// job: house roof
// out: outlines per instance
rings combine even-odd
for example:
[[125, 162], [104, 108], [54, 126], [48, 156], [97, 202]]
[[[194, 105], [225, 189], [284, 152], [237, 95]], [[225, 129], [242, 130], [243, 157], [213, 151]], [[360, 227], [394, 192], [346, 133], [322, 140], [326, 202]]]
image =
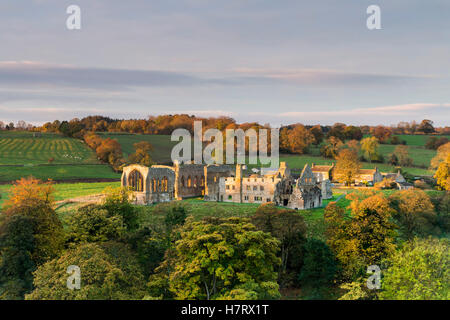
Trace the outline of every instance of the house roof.
[[333, 167], [334, 166], [322, 165], [315, 165], [310, 169], [314, 172], [326, 172], [330, 171]]
[[376, 171], [376, 169], [360, 169], [358, 172], [358, 174], [374, 174]]

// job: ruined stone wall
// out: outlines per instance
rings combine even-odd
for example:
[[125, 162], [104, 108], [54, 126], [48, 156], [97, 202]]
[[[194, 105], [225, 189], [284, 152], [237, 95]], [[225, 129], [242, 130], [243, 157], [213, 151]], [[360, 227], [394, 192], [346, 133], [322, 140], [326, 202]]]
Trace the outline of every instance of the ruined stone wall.
[[176, 164], [174, 168], [175, 172], [175, 195], [176, 199], [180, 200], [184, 198], [202, 196], [204, 195], [205, 178], [204, 173], [204, 164]]
[[321, 185], [322, 199], [331, 199], [333, 194], [332, 193], [331, 183], [330, 180], [325, 180], [320, 183]]
[[288, 177], [286, 178], [281, 180], [276, 186], [276, 188], [274, 196], [274, 201], [276, 205], [283, 206], [287, 206], [289, 202], [289, 200], [293, 192], [295, 185], [295, 181], [292, 177]]
[[205, 192], [204, 200], [209, 201], [220, 201], [220, 178], [231, 177], [235, 175], [231, 167], [227, 165], [209, 165], [204, 167], [205, 185], [205, 189], [204, 194]]
[[[135, 203], [143, 205], [160, 202], [170, 201], [174, 199], [174, 195], [175, 173], [173, 167], [163, 166], [156, 166], [148, 167], [137, 164], [124, 167], [121, 181], [121, 185], [133, 191], [134, 199]], [[137, 179], [131, 179], [134, 174]], [[137, 181], [138, 181], [138, 185], [132, 185]], [[142, 178], [142, 191], [140, 182]], [[139, 174], [136, 176], [136, 172]]]
[[316, 186], [312, 187], [302, 187], [297, 185], [294, 190], [289, 200], [288, 207], [294, 209], [307, 209], [314, 208], [322, 206], [322, 196], [320, 188]]

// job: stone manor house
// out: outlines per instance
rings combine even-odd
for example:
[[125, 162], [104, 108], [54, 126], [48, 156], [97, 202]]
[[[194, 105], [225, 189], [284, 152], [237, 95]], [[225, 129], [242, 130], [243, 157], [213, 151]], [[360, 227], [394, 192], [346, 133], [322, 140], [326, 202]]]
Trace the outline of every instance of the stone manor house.
[[185, 198], [203, 196], [205, 201], [216, 201], [242, 203], [267, 203], [272, 202], [277, 205], [295, 209], [304, 209], [320, 207], [323, 199], [328, 199], [332, 197], [331, 184], [328, 176], [313, 171], [309, 165], [305, 165], [299, 178], [295, 180], [285, 162], [281, 162], [279, 169], [262, 169], [258, 174], [244, 175], [243, 165], [236, 165], [235, 169], [227, 165], [215, 165], [181, 164], [177, 163], [173, 166], [154, 165], [150, 167], [134, 164], [124, 168], [121, 180], [122, 186], [130, 188], [134, 192], [136, 204], [148, 204], [178, 200]]

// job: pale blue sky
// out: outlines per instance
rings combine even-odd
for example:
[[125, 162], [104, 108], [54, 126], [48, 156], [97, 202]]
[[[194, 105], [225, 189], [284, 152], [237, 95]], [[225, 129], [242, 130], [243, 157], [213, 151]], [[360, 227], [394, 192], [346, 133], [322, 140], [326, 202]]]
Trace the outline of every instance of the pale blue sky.
[[[202, 116], [229, 115], [240, 121], [257, 121], [276, 125], [297, 122], [308, 124], [342, 122], [356, 124], [394, 124], [402, 120], [432, 119], [438, 125], [450, 125], [450, 0], [320, 0], [314, 1], [274, 0], [129, 0], [5, 0], [0, 3], [0, 121], [24, 120], [35, 123], [98, 114], [124, 118], [134, 118], [166, 113], [188, 113]], [[81, 7], [82, 29], [78, 31], [66, 30], [66, 7], [75, 3]], [[366, 7], [374, 3], [381, 7], [382, 29], [370, 31], [366, 27]]]

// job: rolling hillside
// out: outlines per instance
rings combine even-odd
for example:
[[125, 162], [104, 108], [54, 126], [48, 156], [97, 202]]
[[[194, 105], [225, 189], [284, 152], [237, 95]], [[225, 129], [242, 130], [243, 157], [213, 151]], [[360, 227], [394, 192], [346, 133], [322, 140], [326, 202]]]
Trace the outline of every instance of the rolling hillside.
[[120, 175], [114, 172], [108, 165], [100, 163], [96, 158], [95, 153], [79, 140], [65, 137], [57, 134], [48, 133], [44, 133], [39, 137], [33, 137], [33, 133], [29, 132], [16, 132], [0, 131], [0, 182], [10, 182], [31, 175], [39, 179], [68, 180], [99, 179], [119, 179]]

